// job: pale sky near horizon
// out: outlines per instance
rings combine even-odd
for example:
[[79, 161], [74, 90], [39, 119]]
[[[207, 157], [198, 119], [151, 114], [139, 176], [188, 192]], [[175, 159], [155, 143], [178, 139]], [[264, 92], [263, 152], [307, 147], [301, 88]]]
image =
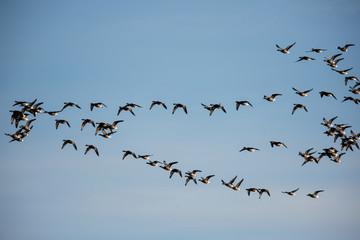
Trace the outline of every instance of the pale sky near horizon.
[[[337, 164], [324, 157], [318, 164], [311, 163], [301, 166], [303, 159], [297, 154], [311, 148], [320, 153], [323, 148], [334, 147], [340, 150], [340, 143], [325, 135], [321, 120], [338, 116], [335, 122], [349, 124], [354, 132], [360, 133], [359, 105], [349, 101], [343, 102], [344, 96], [360, 97], [348, 91], [353, 82], [344, 85], [344, 76], [332, 71], [322, 59], [341, 52], [336, 48], [349, 43], [356, 44], [343, 53], [337, 69], [353, 68], [348, 75], [359, 76], [360, 36], [356, 23], [360, 21], [360, 3], [355, 1], [204, 1], [0, 1], [0, 79], [1, 119], [2, 133], [0, 137], [0, 239], [70, 239], [220, 239], [359, 239], [360, 150], [348, 151]], [[13, 133], [17, 130], [10, 122], [14, 101], [31, 101], [45, 102], [42, 106], [47, 111], [59, 110], [69, 101], [77, 103], [82, 109], [68, 108], [55, 117], [39, 113], [28, 137], [22, 142], [13, 142], [3, 133]], [[122, 160], [123, 150], [131, 150], [138, 154], [152, 154], [151, 160], [178, 162], [175, 166], [184, 172], [195, 169], [201, 169], [196, 178], [216, 174], [209, 185], [189, 183], [185, 188], [185, 179], [175, 175], [170, 179], [168, 171], [145, 164], [145, 160], [129, 158]], [[111, 140], [94, 135], [94, 128], [89, 125], [80, 130], [83, 117], [105, 122], [123, 119]], [[228, 181], [236, 175], [244, 181], [239, 192], [221, 185], [221, 179]], [[264, 195], [260, 200], [254, 192], [248, 197], [245, 189], [251, 187], [270, 189], [271, 197]], [[228, 113], [216, 110], [211, 117], [201, 104], [221, 103]], [[117, 116], [118, 107], [130, 102], [143, 106], [133, 110], [136, 116], [124, 111]], [[285, 47], [296, 42], [289, 55], [277, 52], [275, 44]], [[91, 151], [84, 156], [85, 143], [99, 147], [100, 158]], [[70, 146], [61, 149], [64, 138], [76, 141], [78, 152]], [[188, 116], [180, 108], [172, 115], [173, 102], [187, 105]], [[56, 131], [54, 119], [67, 119], [72, 128], [62, 125]], [[253, 104], [235, 111], [235, 101], [247, 100]], [[104, 102], [108, 107], [90, 111], [90, 102]], [[291, 87], [301, 90], [313, 89], [306, 98], [296, 95]], [[270, 140], [283, 141], [289, 147], [271, 148]], [[152, 100], [164, 101], [169, 109], [156, 106], [149, 110]], [[266, 102], [262, 96], [281, 93], [275, 102]], [[320, 98], [319, 91], [331, 91], [337, 98]], [[291, 115], [295, 103], [305, 104], [309, 112], [299, 109]], [[325, 190], [316, 200], [305, 195], [321, 189]], [[280, 192], [301, 188], [293, 198]], [[305, 54], [316, 59], [311, 61], [294, 62]], [[255, 152], [238, 152], [245, 146], [260, 148]], [[306, 53], [312, 48], [328, 49], [322, 53]]]

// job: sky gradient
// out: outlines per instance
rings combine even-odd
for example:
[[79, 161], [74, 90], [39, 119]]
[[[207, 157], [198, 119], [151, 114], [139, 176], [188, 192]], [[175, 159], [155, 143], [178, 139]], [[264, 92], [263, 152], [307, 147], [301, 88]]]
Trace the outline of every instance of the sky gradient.
[[[311, 163], [301, 166], [303, 160], [297, 153], [313, 147], [317, 151], [330, 147], [339, 148], [339, 143], [322, 133], [327, 130], [321, 124], [323, 116], [327, 119], [338, 116], [336, 123], [350, 124], [354, 132], [360, 132], [359, 106], [352, 102], [341, 102], [345, 96], [359, 97], [349, 92], [343, 76], [333, 71], [322, 60], [340, 52], [336, 47], [351, 43], [356, 44], [345, 53], [338, 69], [354, 68], [348, 74], [359, 77], [360, 47], [360, 34], [356, 26], [360, 19], [359, 1], [187, 1], [80, 1], [0, 1], [0, 43], [1, 119], [2, 133], [0, 137], [0, 238], [5, 239], [151, 239], [218, 238], [235, 239], [357, 239], [359, 234], [360, 160], [359, 150], [347, 151], [338, 164], [323, 158], [318, 165]], [[67, 101], [76, 102], [82, 109], [68, 108], [56, 117], [38, 113], [33, 129], [23, 142], [7, 143], [11, 139], [3, 134], [17, 131], [10, 121], [12, 106], [16, 100], [31, 101], [37, 98], [46, 111], [60, 110]], [[131, 150], [138, 154], [153, 154], [152, 160], [179, 161], [176, 167], [183, 171], [201, 169], [198, 177], [216, 174], [209, 185], [189, 183], [185, 188], [185, 179], [175, 175], [171, 180], [163, 169], [147, 165], [144, 160], [129, 157], [122, 161], [123, 150]], [[94, 135], [94, 129], [88, 125], [81, 131], [81, 118], [90, 118], [96, 121], [110, 122], [123, 119], [111, 140]], [[228, 181], [236, 175], [245, 179], [239, 192], [221, 186], [221, 179]], [[260, 201], [255, 193], [248, 197], [244, 189], [249, 187], [268, 188], [272, 197], [264, 196]], [[143, 107], [134, 109], [135, 117], [125, 111], [116, 116], [119, 107], [129, 102], [137, 103]], [[228, 113], [217, 110], [211, 116], [200, 104], [222, 103]], [[289, 55], [277, 52], [275, 44], [285, 47], [296, 42]], [[100, 158], [91, 151], [84, 156], [85, 143], [99, 147]], [[173, 102], [187, 105], [188, 116], [180, 109], [171, 115]], [[70, 145], [61, 150], [63, 139], [73, 139], [79, 148], [77, 152]], [[294, 94], [292, 87], [302, 90], [314, 89], [306, 98]], [[54, 119], [67, 119], [72, 127], [61, 126], [56, 131]], [[289, 148], [270, 148], [270, 140], [283, 141]], [[254, 108], [241, 106], [236, 112], [235, 101], [249, 100]], [[90, 102], [104, 102], [108, 108], [90, 110]], [[338, 100], [320, 97], [318, 91], [334, 92]], [[306, 105], [308, 112], [299, 109], [291, 116], [294, 102]], [[169, 109], [157, 106], [149, 110], [152, 100], [164, 101]], [[305, 195], [319, 189], [325, 190], [317, 200]], [[266, 102], [262, 96], [281, 93], [275, 102]], [[238, 152], [246, 145], [261, 149], [256, 152]], [[299, 188], [298, 195], [291, 197], [280, 192]], [[315, 61], [294, 62], [303, 55], [314, 57]], [[326, 48], [322, 54], [305, 53], [312, 48]]]

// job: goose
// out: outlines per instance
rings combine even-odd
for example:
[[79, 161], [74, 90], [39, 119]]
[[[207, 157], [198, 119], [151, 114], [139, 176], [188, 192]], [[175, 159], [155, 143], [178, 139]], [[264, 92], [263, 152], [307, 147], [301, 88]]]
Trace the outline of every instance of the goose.
[[141, 106], [133, 103], [126, 103], [125, 107], [138, 108], [143, 108]]
[[290, 45], [285, 48], [284, 49], [280, 47], [280, 46], [276, 44], [277, 49], [278, 47], [277, 51], [279, 51], [285, 54], [289, 54], [289, 52], [290, 54], [289, 49], [295, 45], [296, 43], [295, 41], [294, 43]]
[[316, 59], [307, 56], [300, 56], [298, 60], [294, 62], [304, 61], [303, 60], [309, 61], [311, 60], [315, 60]]
[[350, 90], [347, 90], [353, 93], [354, 94], [360, 94], [360, 88], [356, 89], [357, 88], [350, 87]]
[[345, 153], [342, 153], [338, 154], [334, 157], [330, 159], [332, 161], [338, 163], [342, 162], [341, 161], [340, 159], [342, 155], [346, 154]]
[[37, 119], [32, 119], [28, 121], [27, 122], [24, 127], [24, 125], [19, 126], [21, 127], [20, 128], [25, 130], [28, 131], [29, 131], [33, 128], [29, 126], [31, 125], [30, 124]]
[[333, 63], [336, 58], [342, 55], [341, 53], [339, 54], [334, 55], [329, 59], [325, 57], [324, 56], [325, 60], [322, 61], [326, 62], [330, 64]]
[[147, 160], [151, 157], [149, 156], [154, 156], [152, 155], [138, 155], [137, 158], [141, 158]]
[[311, 52], [322, 53], [323, 51], [327, 51], [327, 49], [321, 49], [313, 48], [309, 51], [305, 51], [307, 52]]
[[293, 115], [295, 111], [299, 108], [303, 108], [307, 113], [309, 111], [307, 110], [305, 105], [299, 104], [294, 104], [294, 107], [292, 111], [292, 115]]
[[248, 194], [249, 197], [251, 192], [256, 192], [259, 190], [256, 188], [250, 188], [246, 189], [246, 190]]
[[213, 112], [217, 109], [221, 109], [225, 114], [226, 112], [226, 111], [224, 107], [220, 104], [210, 104], [211, 108], [210, 112], [210, 116], [211, 116]]
[[102, 131], [106, 128], [108, 128], [108, 124], [103, 122], [96, 122], [98, 123], [95, 123], [99, 125], [97, 126], [95, 131], [95, 135], [97, 135], [97, 134], [100, 130]]
[[13, 107], [17, 105], [24, 107], [28, 106], [30, 103], [31, 102], [21, 101], [15, 101], [15, 104], [14, 102]]
[[120, 105], [119, 108], [117, 115], [119, 115], [121, 111], [128, 111], [134, 116], [135, 116], [134, 111], [133, 113], [132, 109], [127, 106], [121, 107]]
[[360, 101], [360, 99], [357, 99], [349, 96], [349, 97], [344, 96], [344, 98], [342, 102], [348, 101], [352, 101], [356, 104], [358, 104]]
[[202, 182], [204, 182], [202, 183], [207, 184], [211, 182], [208, 180], [216, 175], [210, 175], [204, 178], [205, 177], [201, 177], [201, 179], [198, 180]]
[[278, 96], [282, 96], [282, 94], [273, 94], [269, 97], [265, 95], [264, 94], [264, 98], [262, 98], [270, 102], [274, 102], [275, 101], [275, 97]]
[[15, 141], [21, 142], [24, 141], [22, 137], [21, 137], [15, 133], [16, 134], [9, 134], [5, 133], [6, 136], [9, 136], [13, 139], [9, 141], [9, 143]]
[[259, 194], [259, 198], [260, 200], [263, 193], [267, 193], [270, 198], [270, 193], [268, 189], [259, 189], [257, 190]]
[[237, 177], [236, 175], [233, 179], [232, 179], [227, 183], [223, 180], [221, 180], [222, 184], [226, 186], [227, 187], [232, 188], [235, 186], [233, 184]]
[[158, 167], [165, 169], [163, 170], [171, 171], [172, 170], [171, 166], [178, 163], [179, 162], [174, 162], [166, 163], [166, 161], [163, 161], [164, 166], [160, 166]]
[[304, 158], [310, 157], [312, 154], [316, 153], [316, 151], [314, 152], [310, 152], [314, 149], [312, 148], [308, 149], [304, 152], [305, 153], [299, 152], [299, 155], [303, 157]]
[[360, 133], [356, 134], [351, 130], [350, 132], [352, 136], [353, 139], [355, 140], [359, 140], [360, 138]]
[[333, 68], [339, 67], [337, 65], [339, 61], [341, 61], [345, 59], [343, 58], [339, 58], [341, 59], [338, 59], [334, 61], [328, 62], [327, 65]]
[[241, 152], [245, 150], [250, 152], [254, 152], [256, 150], [260, 151], [259, 150], [258, 148], [250, 147], [244, 147], [238, 152]]
[[106, 132], [102, 130], [103, 134], [100, 134], [98, 135], [104, 138], [108, 138], [106, 139], [111, 138], [111, 135], [116, 133], [118, 131], [109, 132], [111, 133], [106, 133]]
[[174, 107], [172, 113], [173, 115], [175, 113], [176, 109], [180, 107], [181, 109], [182, 107], [184, 111], [187, 115], [187, 109], [185, 105], [178, 103], [173, 103]]
[[212, 107], [206, 105], [202, 103], [201, 104], [206, 110], [211, 111], [212, 111]]
[[43, 104], [43, 102], [39, 102], [41, 103], [38, 103], [33, 106], [29, 105], [24, 107], [25, 109], [25, 111], [27, 111], [32, 114], [33, 114], [34, 117], [36, 117], [36, 114], [41, 113], [42, 113], [43, 109], [44, 108], [38, 107]]
[[[349, 76], [345, 77], [345, 84], [346, 86], [349, 80], [354, 81], [358, 81], [359, 79], [355, 76]], [[355, 85], [354, 87], [356, 87]]]
[[292, 88], [295, 92], [295, 94], [299, 94], [298, 95], [303, 97], [308, 95], [306, 94], [313, 90], [313, 88], [308, 90], [304, 91], [303, 92], [298, 90], [293, 87]]
[[84, 155], [90, 150], [93, 149], [98, 157], [99, 155], [98, 148], [96, 146], [92, 145], [84, 145], [88, 147], [86, 149]]
[[56, 125], [56, 129], [58, 129], [59, 124], [67, 124], [70, 129], [71, 127], [68, 121], [64, 120], [55, 119]]
[[167, 107], [163, 102], [159, 101], [152, 101], [152, 103], [149, 109], [150, 110], [156, 105], [158, 105], [163, 106], [166, 110], [167, 108]]
[[22, 109], [21, 111], [14, 110], [10, 110], [11, 113], [12, 111], [11, 122], [12, 125], [15, 120], [15, 127], [17, 128], [20, 121], [28, 121], [28, 120], [27, 116], [30, 114], [25, 113], [24, 114], [25, 110], [26, 109]]
[[347, 48], [351, 46], [356, 46], [353, 44], [347, 44], [343, 47], [339, 46], [337, 48], [342, 51], [345, 52], [349, 51], [348, 50]]
[[89, 119], [81, 119], [83, 122], [81, 126], [81, 132], [87, 123], [93, 124], [92, 125], [94, 128], [95, 126], [95, 124], [93, 120]]
[[170, 173], [169, 178], [171, 178], [172, 177], [174, 173], [178, 173], [180, 176], [181, 177], [182, 177], [182, 173], [181, 170], [177, 169], [175, 169], [175, 168], [171, 170]]
[[283, 193], [287, 194], [291, 196], [297, 195], [294, 193], [300, 189], [298, 188], [292, 191], [287, 192], [287, 191], [281, 193]]
[[306, 163], [310, 162], [314, 162], [318, 164], [318, 159], [316, 157], [309, 155], [311, 156], [305, 157], [305, 160], [302, 165], [303, 167]]
[[323, 98], [323, 96], [329, 97], [332, 96], [336, 101], [337, 99], [333, 93], [324, 91], [320, 91], [319, 93], [321, 98]]
[[151, 166], [159, 166], [157, 164], [161, 162], [158, 161], [153, 161], [149, 160], [149, 161], [145, 163]]
[[185, 176], [187, 177], [185, 183], [185, 187], [187, 185], [190, 180], [192, 180], [197, 186], [197, 182], [195, 177], [193, 176], [187, 175], [189, 176]]
[[336, 116], [332, 118], [328, 121], [324, 118], [323, 117], [323, 122], [325, 122], [320, 124], [323, 125], [327, 127], [327, 128], [331, 128], [333, 126], [332, 123], [335, 119], [337, 119], [338, 116]]
[[239, 181], [236, 185], [232, 187], [233, 190], [238, 191], [240, 188], [240, 186], [244, 180], [245, 179], [243, 179]]
[[80, 109], [82, 108], [78, 105], [72, 102], [64, 102], [64, 105], [61, 111], [63, 111], [65, 108], [70, 107], [78, 107], [76, 108]]
[[61, 110], [59, 111], [45, 111], [42, 113], [46, 113], [50, 115], [50, 116], [54, 116], [58, 115], [59, 112], [61, 112]]
[[282, 142], [274, 141], [270, 141], [271, 147], [276, 146], [278, 147], [283, 146], [286, 148], [288, 147]]
[[337, 70], [333, 68], [331, 68], [332, 70], [338, 72], [339, 74], [346, 75], [348, 71], [352, 70], [353, 68], [352, 66], [351, 68], [343, 70]]
[[240, 106], [241, 105], [245, 106], [250, 105], [252, 107], [253, 107], [251, 103], [247, 101], [236, 101], [236, 110], [238, 110]]
[[117, 120], [115, 121], [111, 124], [107, 124], [106, 129], [111, 130], [109, 131], [116, 130], [117, 129], [116, 125], [119, 123], [124, 122], [124, 120]]
[[92, 111], [94, 107], [100, 108], [104, 107], [108, 108], [107, 107], [104, 103], [98, 102], [96, 103], [90, 103], [90, 110]]
[[194, 170], [192, 171], [188, 171], [185, 173], [188, 177], [189, 176], [195, 177], [197, 172], [203, 172], [200, 170]]
[[61, 149], [62, 149], [68, 144], [72, 144], [76, 151], [77, 149], [77, 147], [74, 141], [67, 139], [68, 140], [63, 140], [63, 144]]
[[312, 194], [309, 193], [309, 194], [306, 195], [312, 198], [318, 198], [318, 195], [317, 194], [321, 192], [324, 192], [324, 190], [318, 190], [316, 191]]
[[131, 155], [136, 159], [137, 159], [137, 157], [135, 153], [131, 151], [127, 150], [123, 150], [124, 154], [122, 158], [122, 160], [124, 160], [126, 156]]

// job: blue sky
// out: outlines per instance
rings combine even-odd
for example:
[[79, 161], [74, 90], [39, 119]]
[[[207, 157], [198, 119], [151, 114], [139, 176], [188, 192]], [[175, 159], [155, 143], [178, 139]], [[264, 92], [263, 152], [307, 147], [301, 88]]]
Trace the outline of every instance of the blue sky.
[[[339, 148], [339, 143], [323, 134], [322, 118], [338, 116], [337, 123], [349, 123], [355, 133], [360, 131], [359, 106], [351, 102], [341, 102], [344, 96], [354, 96], [344, 84], [344, 77], [332, 71], [322, 60], [339, 52], [337, 46], [353, 43], [337, 69], [355, 68], [348, 75], [359, 76], [360, 36], [356, 24], [360, 19], [360, 3], [356, 1], [191, 1], [0, 1], [0, 40], [1, 122], [3, 134], [17, 131], [10, 123], [10, 111], [15, 100], [33, 101], [36, 97], [45, 110], [60, 110], [65, 102], [71, 101], [80, 105], [82, 109], [67, 108], [57, 117], [39, 114], [30, 135], [21, 143], [8, 143], [9, 137], [1, 134], [0, 169], [0, 235], [2, 239], [170, 239], [197, 238], [218, 239], [222, 237], [229, 239], [305, 239], [358, 239], [359, 229], [359, 150], [345, 153], [339, 165], [323, 157], [318, 165], [309, 163], [301, 167], [303, 159], [297, 153], [312, 147], [317, 151], [330, 147]], [[128, 158], [121, 160], [123, 150], [131, 150], [138, 154], [153, 154], [152, 160], [178, 161], [177, 168], [184, 170], [201, 169], [199, 176], [216, 175], [208, 185], [190, 183], [185, 187], [184, 180], [176, 176], [169, 180], [167, 171], [144, 164], [144, 160]], [[123, 119], [111, 140], [94, 136], [94, 128], [87, 126], [80, 132], [82, 117], [107, 122]], [[245, 179], [239, 192], [221, 186], [221, 179], [229, 180], [236, 175]], [[249, 187], [268, 188], [272, 195], [259, 200], [255, 194], [248, 197], [244, 189]], [[117, 109], [128, 102], [137, 103], [144, 108], [134, 110], [136, 117], [125, 111], [116, 117]], [[226, 114], [218, 110], [210, 117], [201, 104], [221, 103], [227, 110]], [[172, 104], [178, 102], [188, 105], [188, 116], [181, 111], [171, 114]], [[68, 146], [61, 150], [62, 139], [72, 139], [78, 144], [79, 152]], [[85, 143], [99, 147], [100, 158], [91, 152], [84, 156]], [[284, 47], [297, 42], [287, 55], [276, 52], [275, 43]], [[55, 131], [55, 119], [67, 119], [72, 127], [63, 126]], [[294, 103], [302, 103], [309, 109], [308, 114], [301, 109], [290, 115]], [[168, 111], [159, 107], [149, 108], [153, 99], [167, 103]], [[109, 107], [90, 111], [90, 102], [104, 102]], [[235, 101], [248, 100], [254, 107], [242, 107], [236, 112]], [[302, 90], [315, 89], [303, 98], [294, 94], [292, 87]], [[270, 148], [270, 140], [283, 141], [289, 148]], [[263, 100], [263, 95], [282, 94], [273, 104]], [[324, 188], [319, 199], [311, 199], [305, 194]], [[332, 91], [337, 98], [320, 98], [318, 91]], [[315, 61], [293, 63], [304, 54], [314, 57]], [[255, 146], [261, 150], [253, 153], [238, 151], [245, 146]], [[297, 196], [291, 197], [280, 193], [300, 187]], [[304, 53], [312, 48], [329, 49], [322, 54]]]

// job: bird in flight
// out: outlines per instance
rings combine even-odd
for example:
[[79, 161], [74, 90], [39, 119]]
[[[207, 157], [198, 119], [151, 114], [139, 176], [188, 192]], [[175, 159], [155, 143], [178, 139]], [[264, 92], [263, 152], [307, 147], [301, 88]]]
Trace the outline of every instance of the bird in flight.
[[289, 54], [289, 52], [290, 54], [289, 49], [295, 45], [296, 43], [295, 41], [294, 43], [290, 45], [285, 48], [281, 48], [280, 46], [276, 44], [277, 49], [278, 47], [277, 51], [279, 51], [285, 54]]

